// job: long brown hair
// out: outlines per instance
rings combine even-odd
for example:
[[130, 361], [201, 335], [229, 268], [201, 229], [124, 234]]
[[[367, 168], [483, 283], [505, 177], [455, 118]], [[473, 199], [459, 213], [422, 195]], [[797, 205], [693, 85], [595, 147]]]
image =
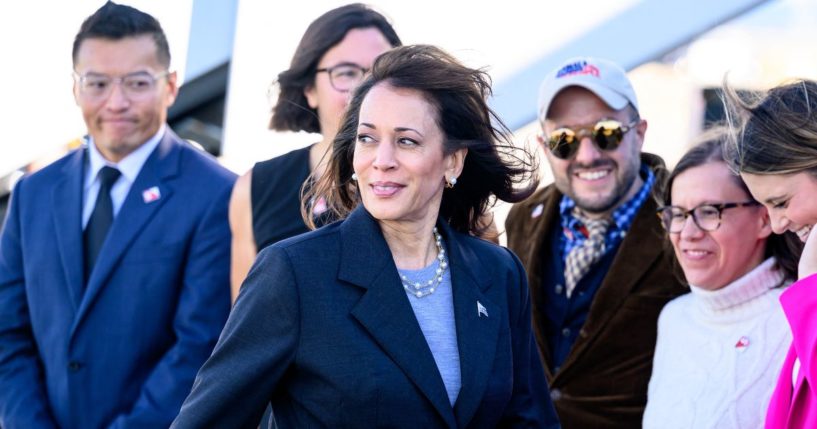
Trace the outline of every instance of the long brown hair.
[[817, 177], [817, 82], [810, 80], [796, 80], [773, 88], [767, 92], [738, 92], [724, 82], [724, 98], [730, 130], [729, 136], [724, 147], [724, 158], [734, 171], [762, 175], [807, 172]]

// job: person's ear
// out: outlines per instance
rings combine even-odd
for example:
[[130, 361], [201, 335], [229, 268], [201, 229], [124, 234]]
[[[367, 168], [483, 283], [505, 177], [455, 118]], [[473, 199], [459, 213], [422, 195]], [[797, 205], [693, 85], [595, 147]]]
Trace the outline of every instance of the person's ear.
[[464, 168], [464, 163], [468, 150], [467, 148], [461, 148], [446, 157], [446, 169], [445, 178], [446, 182], [450, 184], [453, 177], [455, 182], [460, 176]]
[[315, 85], [310, 85], [304, 89], [303, 93], [305, 97], [310, 108], [317, 110], [318, 106], [318, 98], [317, 91]]

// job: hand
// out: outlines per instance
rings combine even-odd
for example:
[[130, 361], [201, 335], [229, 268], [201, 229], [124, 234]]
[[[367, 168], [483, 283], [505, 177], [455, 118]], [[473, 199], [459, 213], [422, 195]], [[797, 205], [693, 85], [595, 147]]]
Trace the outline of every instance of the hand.
[[798, 272], [798, 278], [803, 279], [813, 274], [817, 273], [817, 234], [815, 231], [817, 224], [811, 228], [811, 229], [807, 238], [799, 261]]

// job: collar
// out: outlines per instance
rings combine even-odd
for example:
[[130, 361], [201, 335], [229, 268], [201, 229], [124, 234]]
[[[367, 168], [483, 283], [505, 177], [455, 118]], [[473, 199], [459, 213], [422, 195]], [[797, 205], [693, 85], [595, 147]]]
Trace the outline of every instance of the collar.
[[157, 133], [138, 148], [117, 163], [114, 163], [104, 158], [95, 145], [92, 137], [88, 137], [87, 145], [89, 162], [85, 182], [85, 189], [89, 188], [96, 179], [98, 173], [104, 166], [108, 166], [116, 168], [121, 172], [122, 177], [126, 179], [128, 183], [134, 183], [138, 174], [150, 155], [159, 144], [166, 131], [166, 125], [162, 124]]
[[713, 314], [744, 304], [783, 284], [785, 277], [784, 272], [777, 268], [775, 258], [771, 257], [746, 274], [721, 289], [713, 290], [707, 290], [690, 284], [692, 295], [704, 313]]

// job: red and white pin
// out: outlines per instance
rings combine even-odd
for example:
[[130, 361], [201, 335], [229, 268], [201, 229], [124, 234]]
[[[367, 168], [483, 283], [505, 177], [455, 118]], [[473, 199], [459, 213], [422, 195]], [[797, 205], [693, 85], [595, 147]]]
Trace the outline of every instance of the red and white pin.
[[328, 208], [328, 206], [324, 197], [319, 197], [317, 201], [315, 203], [312, 208], [312, 212], [313, 216], [317, 216], [325, 212]]
[[735, 345], [736, 350], [742, 352], [746, 350], [750, 344], [749, 338], [745, 336], [742, 336], [737, 342]]
[[159, 188], [156, 186], [143, 190], [142, 195], [144, 203], [150, 203], [155, 201], [161, 198], [161, 194]]

